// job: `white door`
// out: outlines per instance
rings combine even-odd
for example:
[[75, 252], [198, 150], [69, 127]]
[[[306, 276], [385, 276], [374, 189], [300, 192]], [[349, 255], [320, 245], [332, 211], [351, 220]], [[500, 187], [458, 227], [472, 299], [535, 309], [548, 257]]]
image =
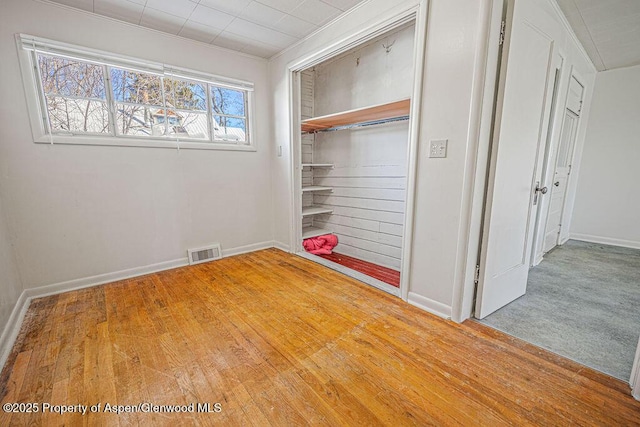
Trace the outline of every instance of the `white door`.
[[562, 216], [568, 181], [571, 169], [570, 161], [573, 143], [574, 143], [578, 125], [578, 117], [571, 111], [567, 109], [564, 117], [553, 181], [551, 188], [551, 195], [544, 240], [544, 253], [548, 252], [558, 244], [561, 228]]
[[550, 83], [555, 70], [552, 66], [553, 40], [529, 21], [529, 17], [536, 16], [536, 10], [531, 9], [532, 2], [516, 1], [513, 11], [509, 45], [504, 47], [499, 96], [502, 101], [497, 110], [487, 200], [475, 314], [477, 318], [482, 318], [519, 297], [525, 294], [531, 255], [533, 231], [535, 218], [535, 202], [541, 194], [536, 191], [536, 182], [541, 174], [537, 167], [540, 146], [545, 140], [553, 87]]
[[545, 254], [559, 244], [569, 177], [571, 170], [571, 165], [582, 103], [583, 89], [582, 85], [572, 76], [570, 83], [563, 123], [557, 153], [553, 183], [550, 187], [551, 195], [544, 238], [543, 250]]

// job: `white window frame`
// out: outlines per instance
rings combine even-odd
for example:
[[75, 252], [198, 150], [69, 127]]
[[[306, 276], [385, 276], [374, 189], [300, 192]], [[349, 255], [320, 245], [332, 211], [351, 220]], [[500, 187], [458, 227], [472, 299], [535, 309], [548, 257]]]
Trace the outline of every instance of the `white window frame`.
[[[252, 82], [219, 76], [154, 62], [141, 60], [125, 56], [55, 41], [25, 34], [16, 34], [16, 40], [33, 139], [34, 143], [115, 146], [127, 146], [151, 148], [194, 149], [244, 151], [257, 151], [256, 144], [254, 120], [255, 113], [254, 102], [254, 86]], [[142, 137], [129, 135], [76, 133], [52, 133], [49, 129], [49, 119], [41, 83], [36, 54], [64, 56], [71, 59], [162, 76], [205, 84], [208, 98], [211, 96], [208, 85], [222, 87], [245, 92], [246, 141], [237, 142], [216, 140], [212, 125], [208, 140], [190, 139], [170, 136]], [[117, 103], [112, 100], [112, 95], [105, 85], [107, 93], [107, 105], [110, 111]], [[216, 114], [209, 109], [210, 102], [209, 98], [207, 111], [210, 124]], [[110, 127], [116, 124], [110, 113]]]

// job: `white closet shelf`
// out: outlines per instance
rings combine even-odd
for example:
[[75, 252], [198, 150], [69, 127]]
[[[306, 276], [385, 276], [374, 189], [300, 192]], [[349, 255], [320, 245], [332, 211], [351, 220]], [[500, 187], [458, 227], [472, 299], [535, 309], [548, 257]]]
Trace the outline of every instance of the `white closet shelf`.
[[303, 162], [302, 167], [321, 168], [330, 168], [334, 167], [334, 164], [324, 163], [304, 163]]
[[301, 124], [301, 130], [304, 132], [311, 132], [329, 129], [335, 127], [355, 124], [396, 118], [409, 115], [410, 109], [410, 99], [404, 99], [402, 100], [336, 113], [303, 120]]
[[332, 191], [333, 189], [332, 187], [318, 186], [303, 186], [302, 189], [303, 192], [316, 191]]
[[302, 215], [303, 217], [308, 216], [322, 214], [329, 214], [333, 212], [333, 210], [329, 208], [325, 208], [320, 206], [309, 206], [307, 207], [303, 207], [302, 210]]
[[302, 230], [302, 235], [303, 239], [311, 238], [314, 237], [332, 233], [329, 230], [311, 226], [309, 227], [304, 227]]

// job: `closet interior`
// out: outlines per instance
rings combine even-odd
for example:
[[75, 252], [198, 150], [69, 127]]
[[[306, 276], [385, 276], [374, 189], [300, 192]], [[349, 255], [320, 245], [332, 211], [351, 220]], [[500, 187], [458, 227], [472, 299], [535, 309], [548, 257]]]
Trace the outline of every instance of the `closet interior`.
[[298, 218], [302, 239], [301, 253], [307, 257], [398, 296], [400, 276], [406, 197], [410, 102], [413, 86], [413, 50], [415, 27], [412, 21], [300, 72], [297, 79], [300, 83], [301, 141], [299, 162], [300, 178], [298, 191], [301, 203]]

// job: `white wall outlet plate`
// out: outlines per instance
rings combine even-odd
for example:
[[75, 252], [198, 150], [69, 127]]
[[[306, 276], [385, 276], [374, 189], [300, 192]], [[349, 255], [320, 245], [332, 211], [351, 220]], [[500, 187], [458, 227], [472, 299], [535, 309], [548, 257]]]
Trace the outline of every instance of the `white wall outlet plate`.
[[447, 150], [447, 146], [448, 140], [444, 139], [442, 140], [431, 140], [429, 147], [429, 158], [446, 158]]

